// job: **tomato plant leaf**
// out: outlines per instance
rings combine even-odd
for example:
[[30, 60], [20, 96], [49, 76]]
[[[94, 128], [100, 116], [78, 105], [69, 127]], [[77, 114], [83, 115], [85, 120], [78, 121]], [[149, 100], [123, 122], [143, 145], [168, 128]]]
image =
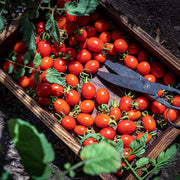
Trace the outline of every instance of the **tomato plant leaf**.
[[49, 3], [51, 1], [49, 0], [43, 0], [44, 3]]
[[87, 16], [91, 13], [95, 11], [97, 6], [98, 6], [99, 2], [99, 0], [79, 0], [78, 4], [76, 1], [70, 2], [66, 2], [65, 5], [66, 10], [67, 8], [67, 13], [71, 15], [78, 16]]
[[106, 142], [103, 141], [98, 144], [93, 144], [85, 147], [81, 150], [80, 155], [83, 160], [85, 160], [85, 164], [83, 168], [83, 171], [88, 174], [93, 175], [98, 175], [102, 173], [107, 173], [116, 172], [119, 167], [120, 169], [121, 161], [119, 152], [113, 147], [113, 146]]
[[175, 178], [175, 180], [179, 180], [180, 178], [180, 172]]
[[153, 180], [160, 180], [160, 176], [156, 176], [158, 177], [153, 178]]
[[140, 159], [136, 161], [136, 168], [140, 168], [145, 166], [149, 163], [149, 159], [145, 157], [144, 157], [140, 158]]
[[166, 165], [167, 166], [171, 165], [168, 163], [173, 159], [177, 152], [177, 146], [178, 145], [174, 144], [172, 146], [165, 151], [162, 151], [160, 154], [157, 159], [157, 163], [154, 171], [155, 174], [158, 174], [162, 168], [163, 169]]
[[22, 16], [21, 17], [19, 21], [20, 27], [21, 25], [20, 30], [20, 32], [23, 33], [23, 39], [26, 43], [27, 48], [32, 56], [33, 54], [34, 56], [36, 49], [36, 38], [35, 27], [33, 23], [29, 21], [28, 17]]
[[7, 72], [9, 73], [7, 74], [11, 74], [12, 73], [14, 69], [14, 65], [12, 63], [8, 68]]
[[82, 146], [84, 141], [89, 138], [91, 137], [97, 140], [98, 141], [99, 141], [101, 137], [99, 136], [97, 135], [99, 134], [89, 133], [84, 136], [83, 137], [80, 141], [80, 145]]
[[23, 60], [24, 64], [28, 64], [29, 63], [31, 59], [30, 54], [27, 50], [24, 55], [24, 59]]
[[42, 61], [42, 58], [39, 53], [37, 53], [34, 58], [33, 61], [34, 67], [37, 68], [41, 65]]
[[40, 79], [40, 75], [37, 71], [34, 75], [34, 78], [36, 86], [38, 86]]
[[4, 29], [4, 23], [5, 21], [3, 16], [0, 16], [0, 33], [2, 33]]
[[47, 21], [46, 24], [46, 30], [49, 31], [50, 36], [54, 37], [53, 38], [57, 44], [60, 44], [60, 34], [57, 22], [55, 21], [53, 15], [49, 13], [47, 13], [46, 16]]
[[149, 162], [150, 162], [152, 166], [156, 166], [156, 160], [154, 159], [150, 159]]
[[122, 139], [120, 139], [120, 140], [116, 145], [116, 147], [115, 147], [118, 152], [122, 155], [124, 154], [124, 147]]
[[14, 71], [13, 75], [13, 79], [17, 80], [18, 79], [22, 77], [25, 73], [25, 68], [18, 68]]
[[47, 140], [44, 134], [40, 134], [34, 126], [20, 119], [10, 119], [8, 123], [8, 127], [14, 144], [21, 158], [21, 163], [22, 163], [24, 167], [26, 172], [33, 178], [31, 179], [47, 179], [49, 178], [51, 174], [51, 170], [48, 164], [54, 160], [55, 156], [54, 152], [51, 145]]
[[56, 69], [50, 68], [46, 70], [48, 71], [47, 72], [46, 79], [48, 82], [57, 84], [62, 85], [62, 86], [66, 84], [64, 80], [61, 75], [61, 73], [59, 73]]

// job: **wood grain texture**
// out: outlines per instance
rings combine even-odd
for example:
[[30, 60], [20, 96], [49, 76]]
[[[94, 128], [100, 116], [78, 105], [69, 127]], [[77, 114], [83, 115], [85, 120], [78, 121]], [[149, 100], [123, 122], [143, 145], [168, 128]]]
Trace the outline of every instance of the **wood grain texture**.
[[153, 38], [148, 34], [141, 28], [133, 23], [124, 15], [123, 15], [118, 11], [113, 8], [108, 2], [109, 1], [101, 0], [99, 10], [107, 17], [114, 20], [115, 23], [122, 29], [130, 35], [146, 49], [153, 55], [162, 62], [173, 71], [176, 75], [180, 76], [180, 60], [171, 53], [161, 45]]

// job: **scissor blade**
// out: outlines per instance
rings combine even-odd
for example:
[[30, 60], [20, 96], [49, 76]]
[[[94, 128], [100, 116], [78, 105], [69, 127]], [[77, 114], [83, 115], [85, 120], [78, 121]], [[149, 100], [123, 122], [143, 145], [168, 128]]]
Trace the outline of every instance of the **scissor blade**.
[[132, 70], [124, 65], [123, 65], [119, 63], [110, 61], [111, 60], [106, 60], [105, 63], [105, 65], [118, 74], [123, 76], [126, 77], [130, 77], [134, 79], [146, 79], [138, 73]]
[[101, 71], [98, 71], [97, 75], [104, 79], [105, 80], [111, 83], [124, 88], [132, 90], [139, 92], [146, 93], [152, 95], [153, 95], [153, 91], [154, 93], [152, 86], [151, 87], [151, 82], [145, 80], [145, 81], [137, 79], [132, 78], [110, 73]]

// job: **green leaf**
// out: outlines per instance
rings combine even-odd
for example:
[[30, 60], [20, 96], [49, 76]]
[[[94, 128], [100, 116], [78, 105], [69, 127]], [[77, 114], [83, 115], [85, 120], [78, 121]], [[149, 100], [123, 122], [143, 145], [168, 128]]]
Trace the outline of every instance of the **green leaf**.
[[175, 178], [175, 180], [179, 180], [180, 178], [180, 172]]
[[67, 13], [71, 15], [80, 16], [87, 16], [91, 13], [95, 11], [97, 6], [98, 6], [99, 2], [99, 0], [79, 0], [78, 4], [76, 1], [70, 2], [65, 3], [65, 8], [67, 9]]
[[40, 75], [37, 71], [34, 75], [34, 78], [36, 86], [38, 86], [40, 79]]
[[36, 49], [36, 36], [35, 27], [33, 23], [29, 21], [28, 17], [22, 16], [21, 17], [19, 21], [20, 27], [21, 25], [20, 30], [20, 32], [23, 33], [23, 39], [26, 43], [27, 48], [32, 56], [33, 54], [34, 56]]
[[59, 46], [60, 42], [60, 34], [57, 22], [55, 21], [53, 15], [51, 13], [47, 13], [46, 16], [47, 21], [46, 24], [46, 30], [49, 31], [50, 36], [52, 36], [52, 37]]
[[4, 14], [8, 14], [8, 10], [7, 9], [3, 9], [3, 12]]
[[162, 169], [166, 166], [167, 166], [171, 165], [168, 163], [173, 159], [177, 152], [177, 145], [175, 144], [174, 143], [171, 147], [166, 150], [166, 152], [162, 151], [159, 156], [158, 155], [156, 167], [154, 173], [157, 174], [159, 173], [161, 169]]
[[71, 163], [66, 163], [65, 162], [64, 167], [67, 171], [68, 168], [69, 170], [71, 166]]
[[156, 166], [156, 160], [154, 159], [150, 159], [150, 161], [148, 162], [150, 162], [152, 166]]
[[10, 119], [8, 123], [8, 127], [14, 144], [21, 158], [21, 163], [22, 163], [24, 167], [26, 172], [30, 175], [32, 179], [38, 179], [38, 180], [42, 179], [47, 179], [50, 177], [51, 173], [51, 168], [47, 164], [53, 161], [54, 161], [55, 155], [51, 145], [47, 140], [44, 134], [40, 134], [36, 129], [35, 127], [24, 121], [20, 119]]
[[23, 68], [18, 68], [14, 71], [13, 75], [13, 79], [17, 80], [18, 79], [22, 77], [25, 73], [25, 69]]
[[156, 176], [158, 177], [153, 178], [153, 180], [160, 180], [160, 176]]
[[42, 58], [40, 54], [38, 53], [37, 53], [34, 58], [33, 63], [35, 68], [38, 68], [41, 64], [42, 62]]
[[145, 166], [149, 163], [149, 159], [145, 157], [144, 157], [140, 158], [140, 159], [136, 161], [136, 168], [140, 168]]
[[122, 155], [124, 154], [124, 147], [122, 139], [116, 144], [116, 147], [115, 147], [118, 152]]
[[98, 175], [102, 173], [107, 173], [116, 172], [119, 167], [120, 169], [121, 163], [120, 155], [119, 153], [113, 146], [108, 143], [103, 141], [98, 144], [93, 144], [89, 146], [84, 147], [80, 153], [81, 158], [84, 160], [85, 160], [85, 164], [83, 168], [83, 171], [88, 174], [93, 175]]
[[31, 59], [30, 54], [27, 50], [24, 55], [24, 59], [23, 60], [24, 64], [28, 64], [29, 63]]
[[14, 69], [14, 65], [11, 64], [8, 68], [7, 72], [9, 73], [7, 74], [11, 74], [12, 73]]
[[43, 0], [44, 3], [49, 3], [51, 1], [49, 0]]
[[72, 178], [74, 178], [76, 174], [76, 172], [72, 170], [72, 171], [69, 172], [69, 176]]
[[61, 75], [58, 71], [52, 68], [48, 68], [50, 69], [47, 69], [47, 72], [46, 79], [48, 82], [57, 84], [62, 85], [62, 86], [66, 84]]
[[5, 21], [3, 16], [0, 16], [0, 33], [2, 33], [4, 29], [4, 23]]

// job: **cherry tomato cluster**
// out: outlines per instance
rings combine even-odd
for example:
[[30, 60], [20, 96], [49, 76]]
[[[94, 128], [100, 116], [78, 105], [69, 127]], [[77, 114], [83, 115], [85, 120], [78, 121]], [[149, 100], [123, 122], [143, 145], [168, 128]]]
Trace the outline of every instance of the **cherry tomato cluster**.
[[[18, 79], [18, 84], [24, 88], [29, 88], [34, 89], [37, 101], [42, 105], [47, 106], [51, 105], [61, 117], [60, 122], [63, 127], [71, 132], [78, 137], [86, 135], [91, 131], [93, 126], [94, 133], [97, 132], [102, 136], [110, 140], [115, 140], [122, 139], [124, 144], [124, 155], [128, 156], [132, 150], [128, 146], [135, 138], [139, 139], [147, 131], [149, 132], [146, 144], [151, 140], [151, 132], [156, 131], [158, 118], [167, 121], [167, 109], [163, 104], [151, 99], [148, 95], [144, 94], [134, 98], [128, 95], [124, 95], [119, 102], [112, 101], [108, 90], [104, 87], [98, 88], [90, 81], [81, 79], [82, 74], [90, 75], [96, 73], [100, 67], [105, 61], [107, 57], [121, 57], [125, 66], [136, 71], [150, 81], [155, 82], [161, 80], [167, 85], [172, 85], [176, 83], [176, 78], [174, 74], [166, 70], [162, 63], [155, 61], [150, 62], [149, 54], [135, 42], [130, 42], [126, 40], [126, 36], [124, 32], [116, 28], [111, 29], [109, 22], [105, 19], [96, 11], [88, 16], [83, 16], [79, 17], [70, 15], [66, 12], [60, 15], [55, 12], [54, 17], [60, 30], [61, 44], [59, 45], [52, 39], [41, 39], [46, 32], [45, 22], [40, 21], [35, 24], [36, 30], [36, 51], [42, 58], [42, 62], [38, 68], [34, 67], [33, 61], [30, 61], [26, 66], [33, 68], [24, 75]], [[25, 53], [27, 50], [25, 42], [20, 38], [14, 45], [13, 50], [16, 54], [16, 59], [15, 63], [8, 61], [4, 62], [3, 69], [7, 72], [13, 66], [12, 74], [19, 66], [23, 66]], [[60, 73], [64, 73], [64, 79], [66, 83], [65, 86], [48, 82], [46, 78], [48, 68], [53, 68]], [[93, 137], [87, 137], [83, 143], [83, 147], [94, 143], [98, 143], [97, 139]], [[174, 121], [177, 117], [178, 111], [170, 108], [169, 113], [169, 120]], [[171, 97], [172, 105], [180, 107], [180, 95]], [[64, 1], [58, 0], [57, 7], [64, 8]], [[40, 80], [36, 84], [35, 77], [36, 72], [40, 74]], [[158, 96], [165, 96], [166, 94], [163, 90], [158, 92]], [[128, 161], [132, 160], [135, 156], [129, 156]], [[91, 113], [96, 111], [95, 115]]]

